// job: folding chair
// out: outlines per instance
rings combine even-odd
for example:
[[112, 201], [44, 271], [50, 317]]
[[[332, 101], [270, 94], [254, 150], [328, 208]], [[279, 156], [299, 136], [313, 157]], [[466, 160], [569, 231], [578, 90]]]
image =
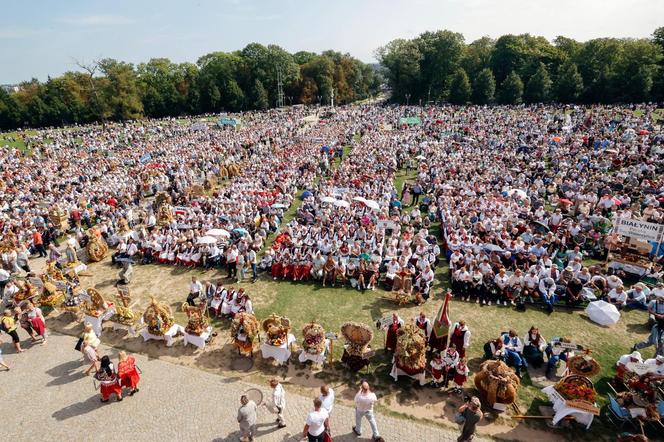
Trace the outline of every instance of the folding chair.
[[626, 423], [630, 424], [632, 427], [636, 428], [632, 420], [630, 412], [619, 404], [614, 396], [608, 393], [609, 404], [607, 406], [607, 410], [608, 412], [606, 416], [608, 420], [621, 429], [623, 429]]

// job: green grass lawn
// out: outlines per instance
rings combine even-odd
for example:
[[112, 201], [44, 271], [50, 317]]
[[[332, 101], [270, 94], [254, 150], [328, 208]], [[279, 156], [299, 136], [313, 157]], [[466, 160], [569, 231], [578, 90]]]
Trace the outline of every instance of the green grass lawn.
[[31, 148], [27, 147], [21, 136], [16, 132], [11, 132], [7, 133], [0, 133], [0, 147], [14, 148], [28, 154], [31, 152]]

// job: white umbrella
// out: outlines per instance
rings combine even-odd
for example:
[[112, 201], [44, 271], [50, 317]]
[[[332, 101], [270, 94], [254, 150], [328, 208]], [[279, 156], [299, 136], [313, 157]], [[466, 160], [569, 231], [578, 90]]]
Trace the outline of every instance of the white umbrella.
[[350, 203], [344, 200], [335, 200], [334, 205], [338, 207], [343, 207], [347, 208], [350, 207]]
[[271, 208], [276, 209], [282, 209], [288, 207], [284, 204], [280, 203], [276, 203], [272, 205]]
[[604, 326], [612, 325], [618, 322], [620, 318], [620, 313], [614, 305], [606, 302], [607, 301], [595, 301], [590, 303], [589, 303], [585, 311], [589, 318], [594, 322]]
[[321, 198], [321, 202], [326, 203], [333, 203], [337, 200], [333, 197], [327, 196]]
[[204, 236], [202, 237], [201, 237], [197, 240], [197, 244], [213, 244], [217, 243], [217, 238], [215, 238], [211, 236]]
[[367, 207], [368, 207], [375, 210], [380, 210], [380, 206], [379, 206], [378, 202], [377, 202], [373, 200], [367, 200], [364, 202]]
[[226, 238], [230, 237], [230, 233], [227, 230], [219, 228], [213, 228], [215, 229], [208, 230], [206, 233], [207, 236], [216, 237], [226, 237]]
[[527, 198], [527, 194], [524, 190], [515, 188], [513, 189], [512, 189], [507, 192], [509, 196], [511, 196], [516, 193], [519, 197], [520, 198], [525, 199]]
[[417, 159], [420, 160], [424, 160], [427, 158], [423, 155], [419, 155], [415, 158]]
[[360, 196], [357, 196], [352, 198], [353, 201], [358, 201], [363, 203], [367, 200], [366, 199]]

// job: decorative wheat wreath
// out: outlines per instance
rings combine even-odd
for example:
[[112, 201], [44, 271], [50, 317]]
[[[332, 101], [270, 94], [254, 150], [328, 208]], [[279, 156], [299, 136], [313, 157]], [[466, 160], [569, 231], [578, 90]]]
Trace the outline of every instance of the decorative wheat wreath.
[[188, 334], [200, 336], [206, 330], [210, 323], [204, 313], [205, 304], [200, 307], [192, 306], [185, 302], [181, 307], [182, 311], [186, 313], [189, 319], [185, 330]]
[[162, 336], [174, 325], [174, 320], [170, 306], [158, 302], [156, 298], [151, 297], [150, 305], [148, 306], [143, 315], [144, 322], [147, 326], [149, 333], [156, 336]]
[[596, 393], [592, 381], [584, 376], [572, 374], [567, 376], [562, 379], [554, 386], [555, 390], [568, 400], [578, 400], [586, 402], [592, 405], [595, 401]]
[[420, 372], [426, 368], [426, 340], [421, 330], [415, 324], [409, 323], [397, 331], [397, 341], [395, 353], [395, 362], [398, 367], [408, 373]]
[[520, 385], [520, 380], [513, 370], [502, 361], [492, 360], [488, 360], [481, 364], [479, 372], [475, 375], [474, 379], [475, 385], [486, 404], [492, 407], [496, 403], [500, 403], [508, 405], [514, 403], [517, 397], [518, 389]]
[[88, 235], [89, 241], [86, 247], [88, 258], [91, 262], [97, 262], [102, 261], [105, 257], [108, 251], [108, 246], [103, 238], [98, 237], [94, 232], [88, 230]]
[[342, 325], [341, 331], [347, 343], [346, 352], [352, 356], [363, 356], [367, 349], [367, 347], [373, 338], [373, 331], [368, 325], [355, 322], [347, 322]]
[[312, 354], [321, 354], [325, 349], [325, 329], [319, 324], [312, 321], [312, 322], [304, 326], [302, 331], [304, 338], [302, 343], [305, 352]]
[[288, 333], [291, 331], [291, 324], [289, 319], [272, 313], [272, 314], [262, 321], [261, 327], [267, 336], [267, 344], [278, 347], [287, 342]]
[[[242, 355], [249, 356], [253, 353], [254, 348], [257, 343], [259, 335], [259, 323], [254, 315], [246, 312], [242, 312], [235, 315], [231, 324], [230, 332], [233, 343], [238, 349]], [[240, 335], [246, 336], [245, 340], [239, 338]]]
[[107, 306], [106, 302], [101, 294], [97, 289], [91, 287], [86, 290], [87, 294], [90, 298], [90, 301], [84, 302], [83, 307], [84, 312], [89, 316], [98, 317], [106, 310]]
[[568, 361], [567, 365], [571, 373], [577, 375], [589, 377], [595, 376], [601, 372], [601, 367], [599, 363], [593, 358], [587, 354], [582, 354], [571, 357]]

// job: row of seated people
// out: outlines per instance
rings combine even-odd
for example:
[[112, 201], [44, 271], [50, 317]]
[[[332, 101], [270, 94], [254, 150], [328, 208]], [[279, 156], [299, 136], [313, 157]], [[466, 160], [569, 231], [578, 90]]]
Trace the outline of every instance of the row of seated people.
[[517, 375], [521, 377], [522, 372], [526, 370], [530, 363], [534, 368], [540, 368], [545, 362], [543, 356], [547, 357], [545, 374], [547, 378], [551, 377], [555, 372], [560, 361], [567, 361], [571, 355], [569, 349], [563, 348], [562, 343], [568, 341], [563, 338], [553, 338], [549, 343], [542, 337], [537, 327], [531, 327], [523, 341], [515, 330], [502, 333], [499, 337], [484, 344], [484, 355], [486, 359], [494, 359], [503, 360], [508, 366], [513, 367]]

